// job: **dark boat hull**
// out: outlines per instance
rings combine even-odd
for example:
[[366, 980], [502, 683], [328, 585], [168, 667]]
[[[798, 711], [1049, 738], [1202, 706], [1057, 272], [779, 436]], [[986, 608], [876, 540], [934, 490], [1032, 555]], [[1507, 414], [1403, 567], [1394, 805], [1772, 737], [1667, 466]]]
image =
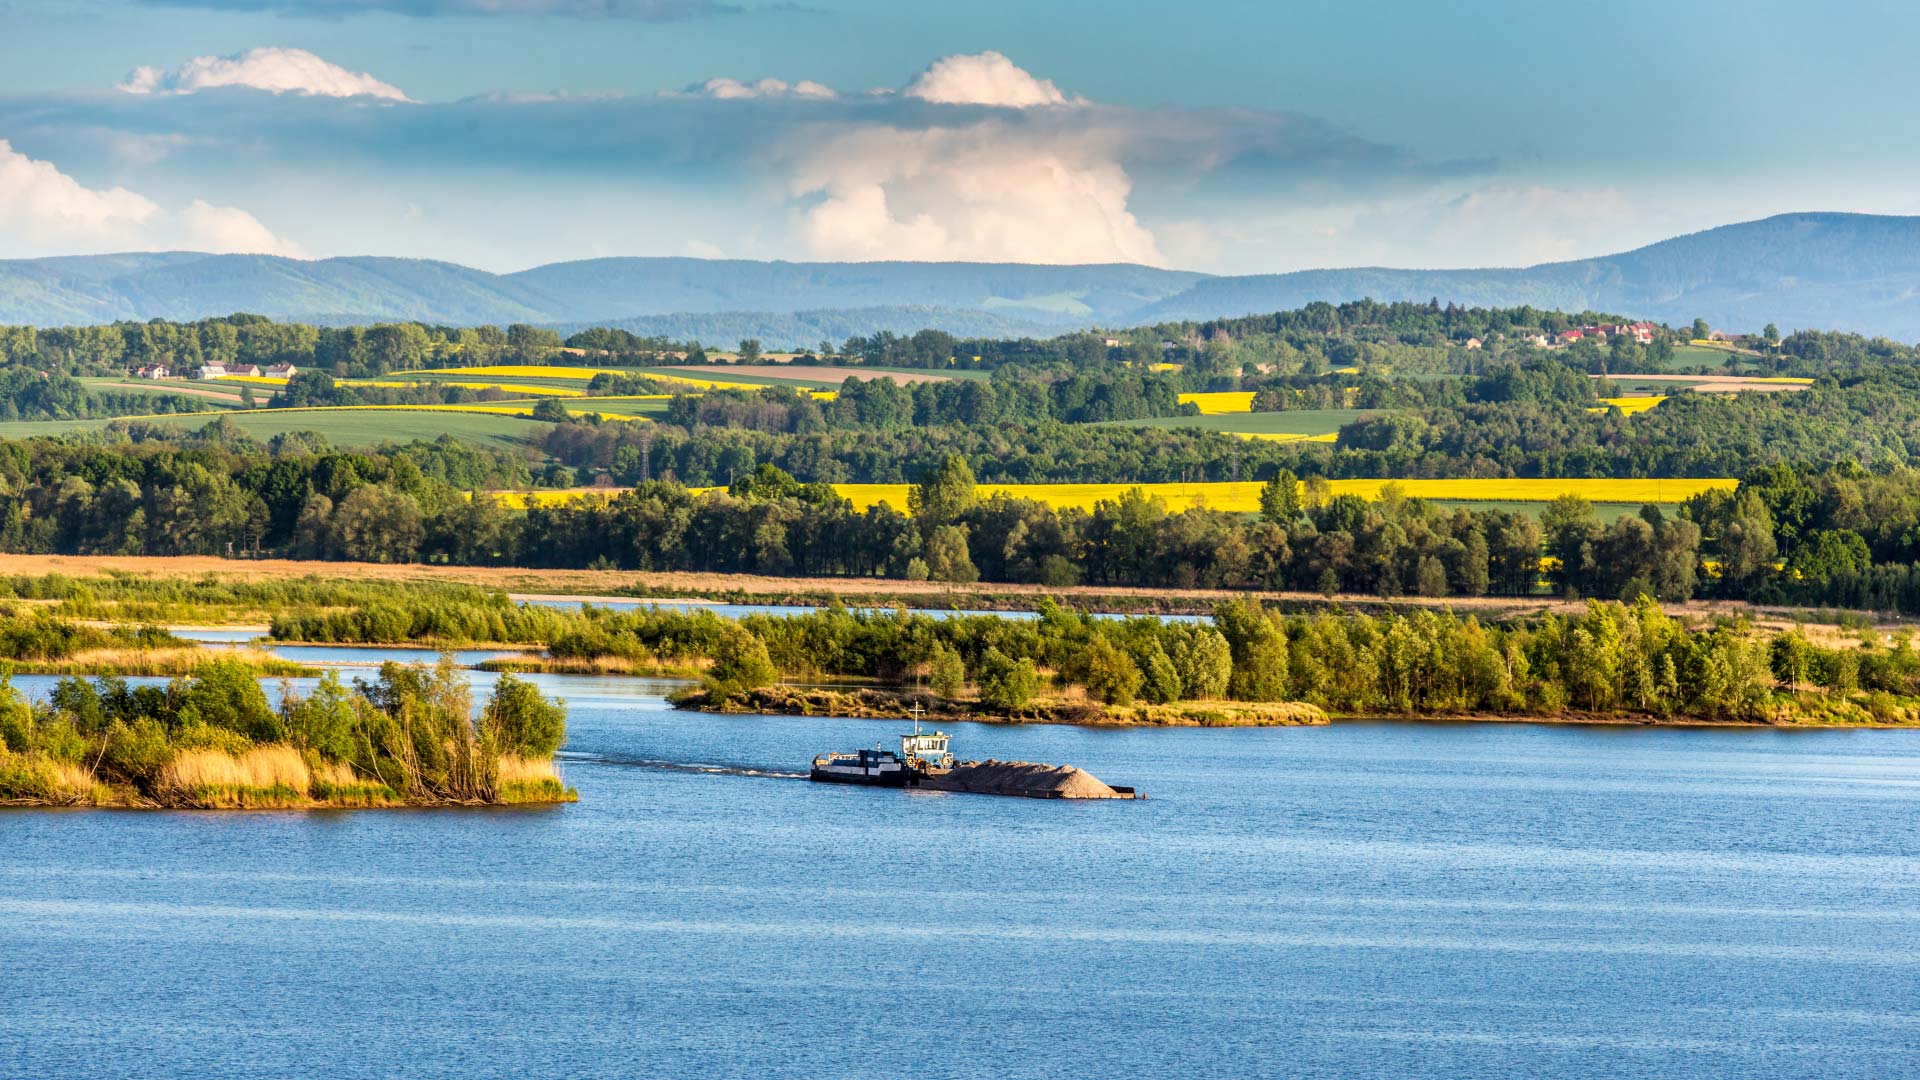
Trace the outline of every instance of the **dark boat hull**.
[[817, 782], [851, 784], [864, 786], [901, 787], [907, 786], [909, 775], [907, 771], [903, 770], [877, 774], [865, 774], [850, 772], [842, 773], [816, 768], [810, 771], [810, 779]]

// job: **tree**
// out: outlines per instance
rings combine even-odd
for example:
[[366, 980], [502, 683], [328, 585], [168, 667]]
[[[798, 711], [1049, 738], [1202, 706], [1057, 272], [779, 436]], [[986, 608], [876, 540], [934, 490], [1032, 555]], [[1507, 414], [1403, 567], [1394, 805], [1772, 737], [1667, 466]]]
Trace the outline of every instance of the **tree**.
[[929, 687], [933, 693], [941, 697], [951, 699], [959, 697], [965, 686], [966, 675], [962, 659], [958, 651], [944, 642], [936, 641], [931, 652], [929, 663]]
[[556, 399], [544, 399], [535, 403], [530, 414], [533, 420], [554, 423], [565, 423], [571, 418], [566, 406]]
[[740, 341], [738, 347], [738, 357], [740, 362], [744, 364], [751, 364], [756, 363], [762, 358], [762, 348], [759, 339], [748, 338]]
[[1697, 317], [1692, 323], [1691, 336], [1693, 340], [1700, 340], [1708, 338], [1711, 332], [1711, 327], [1704, 318]]
[[533, 683], [502, 673], [482, 715], [480, 728], [482, 735], [498, 752], [543, 760], [551, 757], [565, 741], [565, 706], [560, 702], [546, 698]]
[[990, 646], [983, 655], [977, 680], [982, 704], [997, 711], [1012, 712], [1026, 707], [1038, 690], [1038, 672], [1032, 660], [1024, 657], [1015, 661], [996, 647]]
[[970, 558], [966, 528], [958, 525], [943, 525], [934, 529], [925, 544], [924, 555], [928, 578], [933, 580], [966, 583], [977, 581], [980, 575]]
[[1298, 478], [1289, 470], [1283, 468], [1263, 487], [1260, 498], [1261, 513], [1264, 520], [1281, 525], [1289, 525], [1298, 519], [1301, 513], [1301, 507]]
[[735, 624], [728, 624], [714, 649], [713, 661], [704, 684], [710, 696], [722, 698], [772, 685], [777, 677], [777, 670], [772, 663], [765, 642], [751, 632]]
[[1184, 697], [1190, 699], [1214, 699], [1225, 695], [1232, 672], [1232, 653], [1226, 638], [1213, 628], [1182, 626], [1177, 629], [1169, 655]]
[[334, 508], [329, 523], [329, 548], [344, 559], [385, 563], [411, 561], [420, 547], [425, 531], [421, 513], [413, 499], [384, 485], [364, 485], [355, 489]]
[[1130, 705], [1142, 684], [1142, 674], [1132, 658], [1103, 635], [1096, 635], [1089, 643], [1078, 660], [1082, 683], [1093, 696], [1109, 705]]
[[[922, 481], [908, 491], [908, 508], [925, 533], [931, 534], [935, 528], [955, 521], [976, 504], [974, 474], [965, 457], [956, 453], [947, 453], [939, 466], [923, 477]], [[879, 384], [893, 385], [891, 380], [875, 380]]]

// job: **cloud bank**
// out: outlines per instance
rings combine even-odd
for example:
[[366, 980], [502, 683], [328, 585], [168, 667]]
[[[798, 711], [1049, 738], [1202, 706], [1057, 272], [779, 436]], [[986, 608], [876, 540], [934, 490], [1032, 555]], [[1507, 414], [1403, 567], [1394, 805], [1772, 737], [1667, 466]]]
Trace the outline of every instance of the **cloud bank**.
[[144, 250], [188, 249], [224, 253], [265, 253], [301, 257], [301, 249], [273, 235], [262, 223], [243, 210], [196, 200], [171, 213], [150, 199], [120, 186], [102, 190], [88, 188], [46, 161], [31, 159], [0, 139], [0, 248], [24, 255]]
[[137, 67], [117, 89], [132, 94], [187, 94], [220, 87], [245, 87], [277, 94], [285, 93], [331, 97], [369, 97], [399, 101], [409, 100], [401, 90], [366, 73], [357, 73], [329, 62], [303, 49], [263, 46], [225, 57], [203, 56], [194, 58], [169, 72], [149, 66]]
[[[850, 90], [803, 78], [718, 75], [678, 92], [641, 96], [501, 93], [452, 102], [369, 109], [366, 104], [404, 101], [399, 88], [296, 50], [260, 49], [133, 78], [126, 94], [0, 98], [0, 130], [36, 157], [86, 172], [139, 176], [132, 188], [175, 192], [175, 204], [241, 205], [281, 223], [326, 252], [424, 255], [507, 269], [571, 256], [721, 249], [743, 257], [1190, 264], [1195, 252], [1259, 249], [1225, 230], [1249, 209], [1347, 207], [1408, 197], [1485, 173], [1486, 162], [1434, 161], [1345, 132], [1313, 117], [1270, 110], [1117, 106], [1084, 98], [994, 52], [941, 57], [894, 89]], [[280, 241], [233, 221], [221, 242], [269, 247]], [[202, 92], [235, 85], [270, 92], [253, 94]], [[1215, 218], [1194, 223], [1193, 206], [1207, 206]], [[214, 234], [209, 214], [198, 214], [197, 228]]]

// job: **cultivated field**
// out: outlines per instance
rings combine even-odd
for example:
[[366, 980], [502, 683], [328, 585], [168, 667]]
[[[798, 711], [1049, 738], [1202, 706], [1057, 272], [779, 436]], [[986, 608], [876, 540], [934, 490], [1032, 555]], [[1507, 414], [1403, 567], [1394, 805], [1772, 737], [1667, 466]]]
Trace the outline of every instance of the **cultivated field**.
[[864, 382], [884, 378], [903, 384], [949, 381], [948, 374], [913, 369], [854, 366], [844, 367], [780, 363], [776, 364], [729, 365], [718, 368], [699, 365], [677, 366], [667, 369], [675, 372], [704, 375], [716, 378], [748, 377], [766, 379], [780, 383], [805, 383], [822, 386], [837, 386], [850, 377]]
[[1218, 413], [1211, 415], [1150, 418], [1110, 422], [1104, 426], [1143, 428], [1151, 427], [1171, 430], [1194, 429], [1257, 436], [1291, 436], [1304, 437], [1333, 435], [1343, 426], [1374, 410], [1302, 410], [1285, 412], [1241, 413]]
[[[1732, 490], [1739, 482], [1734, 479], [1619, 479], [1605, 478], [1517, 479], [1355, 479], [1331, 481], [1332, 494], [1377, 499], [1385, 486], [1396, 485], [1405, 496], [1459, 503], [1544, 503], [1570, 493], [1595, 503], [1673, 504], [1706, 490]], [[1163, 500], [1172, 512], [1199, 506], [1230, 512], [1258, 512], [1262, 482], [1209, 482], [1205, 483], [979, 485], [977, 491], [983, 498], [998, 493], [1045, 502], [1056, 508], [1092, 509], [1097, 502], [1114, 500], [1130, 489], [1140, 488]], [[861, 509], [883, 502], [904, 511], [909, 484], [841, 484], [834, 488]]]
[[1195, 404], [1203, 415], [1217, 415], [1237, 413], [1250, 413], [1252, 401], [1255, 396], [1254, 392], [1194, 392], [1179, 394], [1180, 404]]
[[1623, 374], [1606, 376], [1616, 389], [1632, 393], [1662, 393], [1683, 388], [1705, 393], [1734, 393], [1744, 391], [1775, 392], [1805, 390], [1814, 380], [1804, 378], [1733, 376], [1703, 376], [1653, 373], [1649, 374]]
[[443, 434], [501, 448], [526, 446], [539, 440], [553, 425], [519, 416], [456, 410], [443, 407], [352, 407], [316, 409], [231, 411], [129, 418], [102, 418], [68, 421], [24, 421], [0, 422], [0, 438], [27, 438], [36, 436], [101, 431], [118, 419], [195, 430], [223, 417], [256, 439], [266, 440], [281, 433], [310, 430], [325, 436], [335, 446], [345, 448], [436, 438]]

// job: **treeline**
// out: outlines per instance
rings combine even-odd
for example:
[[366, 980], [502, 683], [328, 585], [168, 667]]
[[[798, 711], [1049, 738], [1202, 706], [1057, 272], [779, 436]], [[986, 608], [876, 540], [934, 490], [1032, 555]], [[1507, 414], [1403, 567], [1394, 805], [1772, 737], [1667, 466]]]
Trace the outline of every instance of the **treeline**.
[[[1726, 720], [1805, 718], [1852, 721], [1905, 719], [1920, 687], [1920, 656], [1903, 640], [1891, 649], [1823, 649], [1796, 632], [1765, 634], [1736, 623], [1692, 631], [1645, 598], [1632, 605], [1596, 601], [1581, 616], [1548, 616], [1533, 624], [1495, 625], [1433, 609], [1376, 617], [1338, 613], [1286, 616], [1250, 600], [1221, 604], [1207, 623], [1092, 617], [1043, 600], [1037, 620], [828, 609], [799, 615], [724, 618], [710, 612], [581, 610], [563, 613], [543, 633], [553, 656], [706, 665], [706, 692], [722, 697], [766, 686], [778, 678], [860, 677], [923, 687], [946, 698], [971, 697], [990, 712], [1017, 713], [1042, 696], [1076, 693], [1110, 705], [1221, 699], [1250, 702], [1304, 701], [1336, 714], [1507, 714], [1555, 716], [1570, 711]], [[276, 619], [275, 636], [355, 642], [392, 641], [348, 614], [314, 614]]]
[[94, 389], [70, 376], [21, 367], [0, 368], [0, 421], [49, 421], [151, 414], [205, 412], [208, 406], [205, 401], [179, 395], [126, 390]]
[[447, 658], [434, 668], [387, 663], [374, 681], [356, 680], [351, 690], [329, 673], [308, 697], [284, 689], [277, 704], [269, 701], [253, 668], [236, 660], [208, 660], [192, 675], [161, 686], [132, 686], [121, 678], [62, 679], [43, 703], [29, 704], [0, 677], [0, 801], [203, 807], [335, 805], [348, 806], [556, 801], [571, 797], [552, 772], [551, 758], [564, 739], [564, 708], [525, 682], [503, 675], [476, 718], [467, 679]]

